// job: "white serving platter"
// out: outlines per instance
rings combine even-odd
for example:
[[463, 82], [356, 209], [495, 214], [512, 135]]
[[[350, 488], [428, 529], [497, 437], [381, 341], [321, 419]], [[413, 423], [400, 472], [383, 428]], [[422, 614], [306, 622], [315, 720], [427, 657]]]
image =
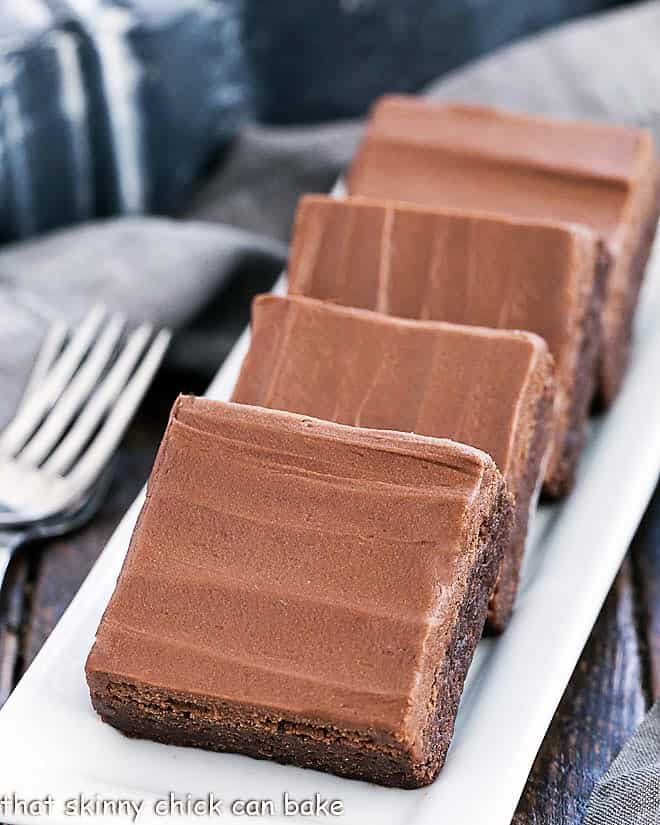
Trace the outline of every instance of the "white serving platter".
[[[470, 671], [447, 764], [432, 787], [414, 791], [395, 790], [238, 756], [171, 747], [126, 738], [99, 720], [90, 706], [83, 668], [101, 615], [121, 567], [142, 497], [131, 507], [67, 611], [0, 714], [0, 822], [133, 822], [132, 815], [113, 814], [110, 808], [93, 820], [88, 809], [78, 810], [80, 794], [88, 804], [129, 800], [142, 804], [137, 822], [209, 822], [216, 814], [166, 812], [170, 792], [181, 801], [207, 799], [210, 793], [224, 802], [224, 822], [240, 818], [231, 813], [231, 803], [253, 800], [273, 805], [252, 822], [281, 822], [283, 793], [296, 800], [320, 797], [343, 802], [342, 816], [323, 816], [313, 821], [338, 821], [347, 825], [508, 825], [540, 744], [656, 484], [660, 470], [660, 251], [656, 246], [639, 307], [632, 361], [622, 394], [608, 414], [594, 422], [574, 493], [560, 505], [542, 507], [535, 516], [516, 613], [504, 637], [481, 641]], [[209, 388], [210, 397], [228, 399], [249, 341], [246, 331]], [[49, 793], [54, 801], [47, 818], [42, 811], [24, 812], [22, 802], [43, 799]], [[3, 793], [11, 796], [2, 808]], [[275, 289], [286, 288], [282, 278]]]

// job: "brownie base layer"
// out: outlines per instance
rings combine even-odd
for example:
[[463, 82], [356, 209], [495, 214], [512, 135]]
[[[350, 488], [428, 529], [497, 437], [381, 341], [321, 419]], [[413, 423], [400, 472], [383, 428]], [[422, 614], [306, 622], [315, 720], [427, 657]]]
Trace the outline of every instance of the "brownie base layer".
[[547, 500], [555, 500], [564, 497], [570, 493], [574, 485], [578, 463], [586, 442], [588, 418], [597, 387], [598, 365], [602, 341], [602, 314], [611, 262], [611, 258], [602, 242], [597, 261], [593, 296], [589, 309], [583, 321], [582, 340], [573, 389], [573, 402], [570, 409], [570, 416], [565, 437], [561, 446], [560, 460], [552, 474], [545, 479], [542, 489], [542, 497]]
[[175, 695], [165, 688], [136, 683], [112, 674], [98, 673], [88, 674], [92, 704], [103, 720], [130, 737], [145, 738], [167, 744], [195, 747], [222, 752], [227, 751], [402, 788], [417, 788], [433, 781], [444, 762], [453, 733], [456, 714], [466, 674], [485, 622], [487, 600], [494, 587], [501, 556], [501, 547], [508, 541], [512, 528], [512, 508], [504, 484], [500, 482], [498, 495], [478, 538], [477, 563], [470, 569], [466, 595], [460, 607], [459, 618], [441, 665], [435, 675], [432, 697], [434, 701], [423, 736], [424, 752], [421, 760], [386, 733], [344, 729], [317, 720], [279, 716], [272, 710], [248, 708], [238, 704], [194, 695]]
[[552, 428], [554, 390], [550, 379], [545, 386], [544, 392], [537, 402], [534, 420], [534, 429], [524, 473], [520, 483], [515, 505], [510, 543], [504, 550], [502, 562], [493, 595], [489, 603], [484, 633], [489, 636], [501, 634], [506, 628], [512, 614], [519, 581], [529, 524], [530, 506], [536, 494], [539, 481], [539, 471], [542, 466]]
[[657, 231], [660, 214], [660, 170], [656, 175], [654, 207], [645, 224], [631, 262], [628, 279], [629, 287], [625, 295], [620, 308], [621, 317], [615, 341], [611, 344], [609, 356], [601, 358], [598, 386], [593, 406], [594, 412], [600, 412], [609, 408], [618, 395], [629, 360], [632, 338], [634, 315], [642, 283]]

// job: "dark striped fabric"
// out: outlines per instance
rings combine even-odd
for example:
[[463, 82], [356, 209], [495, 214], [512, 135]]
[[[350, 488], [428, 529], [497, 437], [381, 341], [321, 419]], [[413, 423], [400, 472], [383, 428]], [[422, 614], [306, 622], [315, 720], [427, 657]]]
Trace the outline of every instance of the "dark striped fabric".
[[240, 34], [242, 0], [7, 0], [3, 0], [0, 18], [0, 242], [31, 235], [94, 216], [170, 210], [247, 117], [249, 92]]

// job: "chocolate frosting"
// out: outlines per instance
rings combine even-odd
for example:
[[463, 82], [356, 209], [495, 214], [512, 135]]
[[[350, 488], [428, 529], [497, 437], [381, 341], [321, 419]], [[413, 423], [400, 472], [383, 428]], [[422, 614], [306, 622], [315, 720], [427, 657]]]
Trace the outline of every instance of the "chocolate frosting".
[[514, 491], [516, 477], [521, 471], [519, 456], [521, 429], [528, 425], [526, 405], [535, 406], [543, 382], [534, 383], [539, 371], [547, 378], [550, 361], [545, 341], [532, 333], [504, 331], [436, 322], [420, 322], [391, 318], [363, 310], [333, 306], [312, 299], [263, 295], [253, 303], [251, 344], [231, 400], [314, 416], [318, 418], [356, 426], [395, 430], [448, 438], [477, 447], [491, 455]]
[[373, 109], [366, 136], [349, 171], [347, 182], [349, 194], [401, 200], [442, 208], [477, 209], [526, 219], [563, 221], [589, 227], [605, 240], [614, 259], [607, 286], [603, 314], [603, 348], [600, 367], [601, 397], [609, 404], [618, 390], [625, 366], [631, 321], [642, 276], [635, 270], [646, 263], [637, 259], [658, 219], [659, 170], [651, 132], [592, 122], [547, 119], [492, 108], [459, 104], [434, 104], [414, 97], [394, 96], [383, 98]]
[[200, 695], [249, 708], [274, 709], [296, 716], [366, 728], [413, 744], [429, 708], [432, 680], [444, 651], [428, 641], [450, 635], [464, 592], [467, 570], [475, 561], [476, 534], [502, 483], [491, 459], [482, 452], [447, 440], [353, 428], [260, 408], [182, 397], [175, 405], [148, 488], [147, 496], [115, 591], [100, 626], [86, 667], [90, 685], [109, 679], [163, 688], [163, 695]]
[[377, 313], [332, 305], [307, 298], [262, 296], [253, 303], [252, 338], [233, 396], [234, 401], [287, 410], [352, 425], [398, 430], [454, 439], [489, 452], [504, 475], [514, 501], [514, 527], [508, 544], [503, 549], [503, 561], [496, 591], [489, 606], [488, 629], [500, 633], [507, 624], [513, 604], [529, 519], [545, 469], [544, 459], [552, 426], [552, 360], [543, 339], [533, 334], [391, 318]]
[[[289, 268], [289, 293], [410, 318], [533, 331], [544, 338], [556, 361], [557, 392], [554, 446], [548, 469], [550, 477], [557, 469], [570, 423], [585, 317], [590, 310], [596, 287], [597, 238], [590, 230], [558, 224], [520, 221], [480, 213], [430, 209], [400, 203], [361, 198], [336, 199], [323, 196], [305, 196], [298, 207]], [[508, 442], [504, 438], [496, 449], [491, 438], [485, 442], [466, 440], [491, 452], [500, 467]], [[481, 390], [461, 385], [461, 391], [473, 396]], [[510, 409], [511, 397], [501, 400], [503, 410]], [[508, 383], [498, 374], [497, 382], [503, 389]], [[488, 408], [497, 420], [498, 410]], [[517, 380], [512, 366], [511, 382]], [[454, 376], [445, 378], [454, 385]]]
[[653, 157], [653, 140], [648, 131], [584, 121], [566, 121], [530, 116], [492, 108], [460, 104], [436, 105], [413, 97], [395, 96], [383, 98], [373, 109], [367, 133], [349, 173], [348, 187], [350, 194], [401, 199], [439, 207], [476, 208], [525, 218], [558, 220], [590, 226], [615, 244], [619, 239], [630, 198]]

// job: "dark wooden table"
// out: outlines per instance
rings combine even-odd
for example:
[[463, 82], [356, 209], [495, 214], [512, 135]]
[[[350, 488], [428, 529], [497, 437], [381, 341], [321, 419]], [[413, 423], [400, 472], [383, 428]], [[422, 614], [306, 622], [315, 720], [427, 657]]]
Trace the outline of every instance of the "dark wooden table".
[[[654, 699], [660, 695], [660, 490], [659, 486], [605, 604], [538, 755], [514, 818], [514, 824], [573, 825], [580, 822], [592, 787], [632, 733]], [[12, 567], [6, 620], [0, 628], [0, 691], [3, 699], [33, 659], [79, 587], [115, 527], [147, 477], [173, 399], [179, 391], [202, 392], [207, 379], [165, 372], [158, 377], [118, 454], [116, 480], [100, 513], [89, 526], [68, 537], [25, 552]]]

